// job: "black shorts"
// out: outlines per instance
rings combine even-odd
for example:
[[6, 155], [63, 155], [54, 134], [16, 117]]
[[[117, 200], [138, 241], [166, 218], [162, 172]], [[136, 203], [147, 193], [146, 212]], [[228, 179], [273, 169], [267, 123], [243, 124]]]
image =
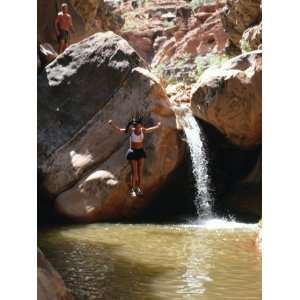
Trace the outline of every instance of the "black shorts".
[[146, 158], [146, 154], [143, 148], [139, 149], [132, 149], [132, 151], [128, 150], [127, 157], [126, 155], [127, 160], [137, 160], [142, 158]]
[[58, 42], [64, 41], [62, 42], [68, 43], [69, 41], [69, 32], [64, 30], [60, 30], [59, 34], [57, 38], [58, 38]]

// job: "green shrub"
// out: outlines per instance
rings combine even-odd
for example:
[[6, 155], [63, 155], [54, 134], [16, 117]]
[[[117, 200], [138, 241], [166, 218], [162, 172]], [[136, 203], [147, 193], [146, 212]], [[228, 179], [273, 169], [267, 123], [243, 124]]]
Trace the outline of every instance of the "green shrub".
[[241, 39], [240, 44], [242, 51], [243, 52], [249, 52], [253, 50], [251, 48], [248, 41], [244, 39]]
[[164, 73], [165, 69], [167, 68], [167, 64], [161, 63], [156, 66], [156, 67], [151, 69], [151, 72], [155, 74], [158, 77], [166, 81], [168, 85], [171, 84], [175, 84], [177, 81], [176, 77], [174, 75], [170, 75], [166, 76]]
[[210, 53], [205, 56], [200, 55], [196, 57], [194, 61], [196, 65], [196, 72], [195, 76], [199, 76], [198, 77], [207, 69], [213, 67], [220, 67], [223, 63], [229, 59], [229, 57], [225, 55], [223, 55]]
[[152, 72], [157, 75], [160, 76], [162, 75], [164, 68], [165, 70], [166, 64], [161, 63], [159, 64], [154, 68], [151, 69]]
[[180, 58], [180, 59], [173, 60], [171, 63], [173, 65], [177, 67], [178, 67], [182, 66], [186, 64], [190, 61], [192, 56], [191, 55], [191, 54], [184, 52], [186, 53], [183, 53], [181, 57]]
[[190, 72], [189, 76], [180, 81], [187, 83], [196, 82], [205, 70], [209, 68], [214, 68], [222, 66], [223, 63], [229, 59], [229, 57], [223, 54], [216, 54], [210, 53], [204, 56], [199, 55], [194, 58], [189, 54], [187, 53], [182, 55], [180, 59], [170, 61], [168, 64], [163, 63], [159, 64], [151, 70], [154, 74], [160, 78], [162, 78], [169, 84], [173, 84], [178, 82], [175, 74], [170, 75], [166, 75], [165, 72], [169, 64], [175, 67], [179, 67], [183, 66], [188, 63], [193, 63], [197, 66], [194, 72]]
[[190, 3], [191, 8], [194, 10], [200, 6], [201, 5], [207, 4], [211, 4], [217, 2], [214, 0], [192, 0]]

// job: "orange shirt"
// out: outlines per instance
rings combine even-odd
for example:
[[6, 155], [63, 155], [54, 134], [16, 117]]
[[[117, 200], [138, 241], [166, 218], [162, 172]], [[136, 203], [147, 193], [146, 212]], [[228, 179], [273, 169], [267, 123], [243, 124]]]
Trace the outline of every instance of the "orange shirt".
[[56, 19], [56, 24], [59, 30], [69, 31], [72, 26], [73, 26], [72, 22], [72, 18], [70, 14], [66, 13], [64, 14], [63, 12], [59, 12]]

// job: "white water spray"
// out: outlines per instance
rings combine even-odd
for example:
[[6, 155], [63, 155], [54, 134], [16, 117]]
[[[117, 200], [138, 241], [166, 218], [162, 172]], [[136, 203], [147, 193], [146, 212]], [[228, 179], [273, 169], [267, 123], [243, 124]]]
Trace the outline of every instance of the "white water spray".
[[209, 178], [207, 168], [208, 161], [207, 160], [206, 153], [204, 145], [204, 135], [196, 120], [189, 109], [185, 108], [180, 109], [178, 108], [175, 112], [177, 117], [177, 121], [183, 129], [185, 133], [190, 152], [192, 163], [192, 169], [195, 181], [196, 189], [196, 195], [194, 201], [196, 207], [197, 213], [199, 218], [203, 219], [207, 219], [212, 217], [212, 198], [209, 192]]

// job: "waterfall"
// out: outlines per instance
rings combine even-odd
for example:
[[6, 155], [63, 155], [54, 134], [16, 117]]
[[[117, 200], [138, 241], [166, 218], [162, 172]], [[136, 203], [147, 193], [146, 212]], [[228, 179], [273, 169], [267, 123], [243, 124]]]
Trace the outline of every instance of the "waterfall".
[[182, 107], [174, 110], [177, 117], [177, 121], [183, 129], [186, 137], [190, 152], [191, 159], [192, 163], [192, 170], [195, 181], [196, 194], [195, 197], [194, 202], [197, 211], [198, 217], [202, 219], [206, 219], [212, 216], [212, 198], [209, 191], [209, 179], [207, 167], [208, 161], [207, 162], [206, 152], [204, 144], [204, 135], [202, 130], [199, 126], [190, 109]]
[[192, 163], [192, 169], [195, 181], [196, 187], [196, 195], [194, 201], [196, 208], [198, 216], [202, 218], [207, 218], [212, 216], [211, 205], [212, 207], [212, 198], [209, 192], [209, 180], [207, 168], [208, 160], [207, 162], [206, 151], [204, 145], [204, 136], [203, 132], [201, 128], [194, 117], [191, 112], [189, 112], [184, 114], [183, 118], [186, 126], [183, 127], [186, 137], [190, 152]]

